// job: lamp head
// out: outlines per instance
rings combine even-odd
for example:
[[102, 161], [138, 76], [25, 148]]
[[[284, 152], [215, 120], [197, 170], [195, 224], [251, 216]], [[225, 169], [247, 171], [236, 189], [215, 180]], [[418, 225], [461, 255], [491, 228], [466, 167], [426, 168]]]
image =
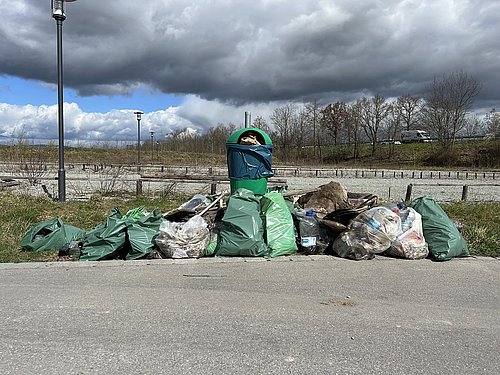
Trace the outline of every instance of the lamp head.
[[137, 118], [137, 120], [141, 120], [141, 118], [144, 113], [145, 112], [139, 111], [135, 111], [134, 114], [136, 114]]
[[74, 2], [77, 0], [51, 0], [52, 12], [52, 14], [53, 18], [63, 20], [66, 18], [65, 12], [65, 8], [64, 3], [67, 2]]

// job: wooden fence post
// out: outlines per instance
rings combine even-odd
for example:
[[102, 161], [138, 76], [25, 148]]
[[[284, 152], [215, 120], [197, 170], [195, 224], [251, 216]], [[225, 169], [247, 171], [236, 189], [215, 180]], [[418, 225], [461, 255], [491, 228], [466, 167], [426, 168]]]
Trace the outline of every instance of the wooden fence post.
[[409, 184], [407, 187], [406, 195], [405, 198], [405, 202], [407, 203], [411, 200], [411, 196], [412, 192], [413, 184]]
[[136, 183], [136, 196], [139, 196], [143, 194], [143, 189], [142, 182], [141, 180], [137, 180]]
[[461, 199], [462, 201], [466, 201], [468, 197], [468, 185], [464, 185], [462, 191], [462, 197]]

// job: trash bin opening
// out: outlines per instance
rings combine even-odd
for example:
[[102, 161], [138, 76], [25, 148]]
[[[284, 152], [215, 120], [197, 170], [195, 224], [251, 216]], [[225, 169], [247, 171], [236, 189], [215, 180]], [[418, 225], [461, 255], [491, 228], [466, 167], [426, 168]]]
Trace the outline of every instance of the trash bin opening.
[[249, 144], [248, 143], [249, 138], [250, 139], [254, 139], [261, 145], [265, 145], [266, 141], [262, 133], [257, 132], [254, 130], [249, 130], [244, 132], [239, 136], [237, 143], [239, 144], [244, 142], [242, 141], [245, 140], [247, 141], [243, 143]]

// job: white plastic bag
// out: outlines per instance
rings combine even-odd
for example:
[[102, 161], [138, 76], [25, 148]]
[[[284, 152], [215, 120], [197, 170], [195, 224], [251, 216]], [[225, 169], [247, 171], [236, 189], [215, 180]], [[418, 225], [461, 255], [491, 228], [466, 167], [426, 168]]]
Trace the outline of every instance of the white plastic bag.
[[160, 233], [156, 238], [156, 242], [160, 249], [167, 258], [198, 258], [203, 256], [206, 248], [210, 239], [210, 234], [207, 222], [199, 215], [195, 215], [186, 222], [175, 222], [164, 220], [160, 226]]

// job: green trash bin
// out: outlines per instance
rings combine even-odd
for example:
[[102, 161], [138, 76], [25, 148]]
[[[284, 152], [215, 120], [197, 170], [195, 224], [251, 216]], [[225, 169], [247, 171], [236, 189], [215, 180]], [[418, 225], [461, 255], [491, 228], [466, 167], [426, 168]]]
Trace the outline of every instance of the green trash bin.
[[[272, 151], [273, 147], [271, 139], [265, 132], [257, 128], [250, 127], [241, 129], [236, 131], [231, 134], [226, 143], [227, 153], [228, 174], [230, 181], [231, 195], [240, 188], [244, 188], [250, 190], [255, 194], [264, 195], [267, 191], [267, 179], [273, 176], [272, 165]], [[257, 144], [248, 143], [246, 140], [256, 140]]]

